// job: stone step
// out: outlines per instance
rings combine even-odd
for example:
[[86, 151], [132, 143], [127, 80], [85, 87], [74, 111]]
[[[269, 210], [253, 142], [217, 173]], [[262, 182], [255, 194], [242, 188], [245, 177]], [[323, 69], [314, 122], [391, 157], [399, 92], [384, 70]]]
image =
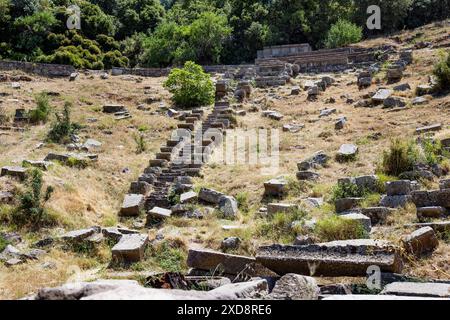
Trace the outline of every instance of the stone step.
[[162, 153], [157, 153], [156, 155], [156, 159], [161, 160], [165, 160], [170, 162], [172, 157], [172, 153], [171, 153], [168, 152], [164, 153], [160, 152]]
[[180, 129], [184, 129], [187, 130], [194, 131], [195, 127], [193, 124], [183, 123], [181, 123], [176, 126]]
[[379, 241], [367, 239], [356, 240], [338, 241], [314, 245], [298, 246], [290, 246], [276, 245], [260, 247], [257, 252], [256, 258], [257, 262], [280, 275], [289, 273], [293, 273], [310, 276], [324, 276], [328, 277], [355, 276], [366, 276], [368, 267], [373, 266], [378, 266], [384, 272], [400, 273], [402, 269], [402, 262], [399, 250], [390, 243], [386, 241]]
[[168, 161], [164, 159], [154, 159], [149, 161], [151, 162], [149, 163], [151, 168], [160, 167], [167, 167], [168, 163]]
[[219, 252], [207, 250], [197, 249], [190, 249], [188, 255], [187, 264], [189, 267], [206, 271], [219, 272], [226, 274], [236, 275], [247, 269], [247, 265], [254, 263], [255, 259], [251, 257], [240, 256], [236, 255], [227, 254]]

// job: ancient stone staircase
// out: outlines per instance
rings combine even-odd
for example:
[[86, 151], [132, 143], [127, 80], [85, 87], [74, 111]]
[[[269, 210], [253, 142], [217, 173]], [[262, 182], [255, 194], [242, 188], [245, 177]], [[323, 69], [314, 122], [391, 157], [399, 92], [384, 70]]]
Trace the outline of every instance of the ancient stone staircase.
[[[185, 116], [181, 117], [182, 121], [178, 125], [176, 130], [172, 133], [172, 137], [160, 148], [160, 152], [156, 154], [156, 158], [150, 161], [149, 166], [139, 178], [137, 182], [132, 183], [132, 187], [143, 183], [150, 184], [152, 188], [152, 192], [145, 196], [144, 208], [148, 211], [155, 207], [164, 208], [170, 208], [171, 206], [169, 197], [173, 186], [177, 184], [184, 185], [191, 185], [191, 177], [200, 176], [202, 167], [208, 160], [214, 148], [220, 142], [216, 140], [218, 136], [225, 134], [225, 130], [232, 126], [231, 119], [232, 111], [228, 102], [216, 102], [212, 111], [207, 116], [203, 109], [195, 109]], [[214, 129], [214, 134], [210, 134], [210, 129]], [[138, 188], [142, 191], [146, 188]]]

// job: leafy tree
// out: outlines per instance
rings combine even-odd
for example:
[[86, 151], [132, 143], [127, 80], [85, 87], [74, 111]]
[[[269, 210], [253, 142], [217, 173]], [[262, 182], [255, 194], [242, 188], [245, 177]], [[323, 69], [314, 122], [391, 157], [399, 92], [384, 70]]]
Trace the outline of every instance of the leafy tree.
[[154, 33], [143, 41], [144, 52], [140, 60], [142, 65], [152, 67], [164, 67], [173, 64], [180, 60], [189, 58], [194, 59], [193, 54], [189, 54], [186, 42], [186, 32], [184, 28], [173, 22], [165, 22], [157, 27]]
[[13, 17], [18, 17], [27, 15], [31, 15], [37, 12], [39, 8], [39, 6], [40, 0], [11, 0], [12, 12]]
[[137, 33], [121, 41], [120, 46], [120, 50], [124, 56], [128, 58], [130, 67], [134, 67], [137, 66], [142, 55], [144, 51], [144, 45], [145, 33]]
[[142, 32], [153, 31], [157, 25], [161, 23], [165, 12], [164, 8], [158, 0], [121, 0], [118, 5], [117, 16], [119, 17], [120, 23], [119, 37], [123, 39], [124, 37], [130, 36], [136, 32]]
[[226, 17], [222, 15], [218, 15], [211, 12], [207, 12], [202, 14], [199, 18], [194, 21], [190, 27], [189, 45], [193, 48], [195, 48], [196, 61], [202, 63], [217, 63], [219, 62], [224, 40], [230, 35], [232, 30], [228, 25]]
[[367, 14], [367, 8], [372, 5], [376, 5], [380, 7], [381, 11], [381, 24], [382, 30], [369, 30], [365, 28], [365, 34], [388, 33], [397, 30], [402, 29], [409, 10], [411, 5], [414, 0], [397, 0], [393, 1], [377, 0], [360, 0], [355, 2], [357, 9], [354, 16], [354, 20], [356, 24], [365, 27], [369, 14]]
[[449, 16], [450, 0], [414, 0], [410, 6], [408, 14], [407, 19], [405, 19], [405, 24], [407, 28], [415, 28], [433, 21], [446, 19]]
[[168, 89], [173, 95], [172, 98], [176, 105], [183, 108], [191, 108], [210, 104], [214, 102], [215, 92], [214, 86], [209, 74], [206, 74], [200, 66], [191, 61], [185, 63], [184, 68], [180, 69], [176, 68], [172, 70], [167, 80], [164, 84], [164, 87]]
[[110, 51], [106, 53], [103, 57], [103, 64], [106, 69], [109, 69], [114, 66], [117, 67], [126, 67], [128, 64], [128, 58], [122, 56], [122, 54], [117, 50], [113, 50], [115, 51]]
[[28, 16], [21, 17], [17, 19], [14, 23], [14, 28], [17, 39], [16, 47], [18, 50], [28, 52], [33, 51], [42, 46], [49, 33], [49, 30], [58, 22], [51, 11], [40, 11]]
[[362, 28], [348, 21], [344, 20], [340, 20], [332, 26], [328, 33], [327, 38], [325, 44], [327, 48], [334, 48], [346, 46], [353, 43], [359, 42], [362, 38]]
[[81, 14], [81, 30], [82, 34], [91, 39], [95, 39], [97, 35], [102, 34], [109, 36], [115, 36], [117, 29], [117, 19], [114, 17], [106, 14], [102, 11], [100, 7], [85, 0], [79, 0], [78, 4], [80, 8]]
[[6, 33], [10, 25], [11, 17], [11, 4], [10, 0], [0, 0], [0, 38], [1, 40], [5, 40], [7, 41], [9, 37], [8, 37]]

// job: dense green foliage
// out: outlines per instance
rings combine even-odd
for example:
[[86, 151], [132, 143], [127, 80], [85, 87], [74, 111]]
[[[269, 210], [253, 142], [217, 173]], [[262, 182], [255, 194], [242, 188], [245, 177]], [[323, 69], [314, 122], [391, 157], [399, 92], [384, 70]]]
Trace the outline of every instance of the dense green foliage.
[[171, 71], [167, 80], [164, 84], [164, 87], [168, 89], [173, 95], [172, 99], [176, 105], [182, 108], [189, 108], [203, 106], [211, 104], [214, 102], [215, 94], [215, 88], [209, 74], [207, 74], [203, 71], [202, 67], [190, 61], [185, 63], [184, 68], [180, 69], [176, 68]]
[[[432, 21], [449, 18], [450, 0], [399, 0], [393, 1], [375, 0], [231, 0], [27, 0], [0, 0], [0, 58], [7, 59], [71, 64], [79, 68], [101, 69], [116, 66], [157, 66], [180, 65], [190, 60], [203, 64], [250, 62], [255, 58], [257, 50], [267, 45], [308, 42], [315, 48], [345, 44], [358, 40], [356, 29], [339, 29], [339, 21], [348, 21], [362, 28], [364, 36], [380, 33], [387, 33], [409, 27], [416, 27]], [[366, 26], [368, 5], [380, 5], [382, 30], [368, 30]], [[67, 19], [73, 14], [66, 8], [74, 3], [81, 11], [81, 30], [68, 30], [66, 26]], [[334, 31], [329, 29], [335, 24]]]
[[352, 23], [345, 20], [340, 20], [335, 24], [333, 25], [328, 33], [327, 38], [325, 44], [327, 48], [336, 48], [346, 46], [353, 43], [359, 42], [362, 38], [362, 28], [357, 26], [357, 25]]

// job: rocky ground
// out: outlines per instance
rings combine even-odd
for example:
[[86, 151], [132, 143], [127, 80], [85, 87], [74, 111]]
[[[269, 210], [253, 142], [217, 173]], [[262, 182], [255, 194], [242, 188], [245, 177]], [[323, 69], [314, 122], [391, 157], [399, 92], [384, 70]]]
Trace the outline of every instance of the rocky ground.
[[[251, 88], [251, 93], [240, 102], [234, 95], [238, 90], [227, 90], [229, 107], [204, 108], [199, 117], [205, 121], [212, 113], [216, 124], [219, 115], [231, 113], [229, 126], [244, 129], [271, 128], [280, 130], [280, 170], [270, 175], [261, 174], [261, 166], [217, 164], [212, 160], [203, 166], [199, 176], [180, 182], [180, 206], [167, 211], [156, 208], [142, 209], [143, 195], [129, 195], [130, 184], [148, 170], [150, 160], [158, 159], [172, 131], [196, 114], [173, 109], [169, 93], [161, 87], [165, 79], [81, 73], [74, 79], [49, 79], [17, 72], [2, 72], [0, 109], [7, 118], [0, 127], [0, 146], [2, 174], [0, 181], [0, 299], [31, 297], [41, 299], [70, 298], [82, 299], [135, 298], [133, 291], [148, 299], [162, 298], [224, 299], [239, 298], [300, 299], [345, 299], [348, 293], [372, 294], [382, 292], [385, 297], [398, 296], [449, 297], [450, 275], [449, 211], [450, 205], [450, 161], [443, 159], [439, 166], [419, 167], [420, 176], [402, 180], [379, 173], [380, 163], [393, 138], [416, 139], [428, 135], [450, 148], [450, 99], [448, 94], [430, 94], [434, 83], [430, 76], [441, 50], [449, 47], [450, 29], [449, 23], [439, 23], [390, 37], [363, 42], [362, 46], [371, 47], [386, 43], [394, 47], [387, 62], [337, 73], [298, 75], [286, 86], [270, 88]], [[55, 190], [45, 206], [57, 224], [37, 230], [10, 224], [11, 213], [17, 206], [16, 196], [27, 187], [22, 168], [24, 160], [45, 168], [44, 182]], [[53, 110], [61, 111], [65, 100], [73, 103], [72, 120], [84, 126], [69, 146], [44, 142], [50, 125], [26, 125], [19, 130], [11, 126], [16, 109], [34, 109], [36, 94], [47, 91]], [[359, 223], [365, 232], [336, 235], [321, 222], [337, 215]], [[361, 197], [333, 198], [333, 190], [344, 184], [362, 187], [370, 192]], [[381, 267], [383, 288], [372, 290], [365, 285], [367, 268], [374, 265]], [[145, 151], [137, 153], [139, 135], [146, 143]], [[74, 158], [87, 163], [83, 168], [71, 166]], [[40, 289], [56, 287], [71, 282], [58, 290]], [[224, 75], [214, 75], [219, 84]], [[229, 81], [233, 89], [238, 81]]]

